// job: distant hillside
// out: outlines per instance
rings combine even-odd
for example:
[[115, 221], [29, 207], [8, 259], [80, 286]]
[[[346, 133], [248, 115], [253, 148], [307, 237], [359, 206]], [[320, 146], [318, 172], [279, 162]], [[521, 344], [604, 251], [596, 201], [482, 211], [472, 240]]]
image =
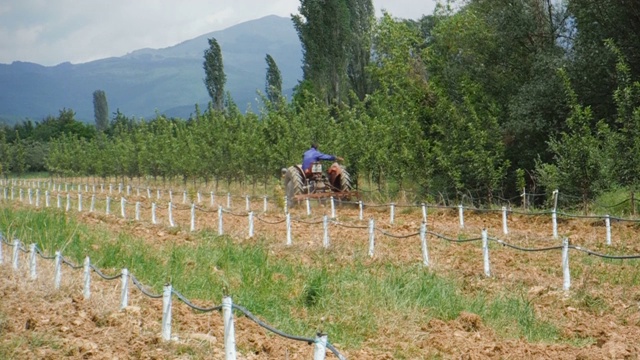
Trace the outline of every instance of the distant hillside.
[[94, 122], [92, 93], [99, 89], [106, 91], [110, 113], [119, 109], [124, 115], [149, 118], [157, 112], [186, 118], [193, 112], [195, 103], [205, 106], [209, 99], [204, 83], [203, 55], [208, 46], [207, 39], [215, 36], [221, 47], [227, 80], [226, 88], [240, 108], [245, 110], [250, 103], [253, 110], [257, 109], [257, 90], [264, 92], [266, 67], [265, 57], [268, 53], [274, 58], [282, 74], [284, 91], [289, 94], [302, 75], [301, 64], [302, 52], [300, 43], [290, 18], [269, 16], [246, 22], [221, 31], [215, 31], [164, 49], [141, 49], [121, 57], [110, 58], [79, 64], [65, 63], [50, 67], [31, 63], [15, 62], [9, 65], [0, 64], [0, 120], [13, 122], [20, 119], [40, 120], [48, 115], [57, 116], [61, 108], [73, 109], [81, 121]]

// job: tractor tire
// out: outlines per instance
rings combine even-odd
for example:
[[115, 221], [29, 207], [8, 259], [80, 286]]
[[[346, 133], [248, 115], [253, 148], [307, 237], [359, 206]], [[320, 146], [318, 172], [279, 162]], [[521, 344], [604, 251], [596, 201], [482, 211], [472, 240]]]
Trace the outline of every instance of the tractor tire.
[[350, 175], [346, 169], [341, 164], [340, 166], [341, 170], [341, 174], [336, 178], [334, 186], [336, 188], [341, 192], [350, 192], [352, 189], [352, 184]]
[[285, 194], [286, 194], [287, 207], [290, 208], [295, 205], [295, 196], [303, 193], [303, 187], [304, 187], [302, 175], [299, 169], [295, 166], [290, 166], [287, 170], [285, 174], [284, 181]]

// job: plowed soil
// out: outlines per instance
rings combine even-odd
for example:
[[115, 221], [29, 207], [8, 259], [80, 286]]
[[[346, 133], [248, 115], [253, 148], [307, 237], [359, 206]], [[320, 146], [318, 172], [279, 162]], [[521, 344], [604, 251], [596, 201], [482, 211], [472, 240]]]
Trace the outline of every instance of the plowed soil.
[[[462, 313], [456, 320], [446, 321], [434, 319], [426, 323], [392, 318], [381, 326], [377, 336], [366, 341], [361, 348], [345, 348], [333, 343], [348, 359], [393, 359], [402, 354], [420, 354], [409, 358], [480, 359], [638, 359], [640, 352], [640, 287], [635, 279], [639, 274], [638, 260], [605, 260], [574, 249], [570, 250], [571, 289], [564, 291], [561, 250], [525, 251], [502, 246], [492, 240], [490, 246], [490, 277], [485, 276], [481, 241], [454, 243], [435, 235], [453, 239], [479, 238], [484, 227], [491, 237], [522, 248], [556, 247], [562, 244], [562, 239], [553, 239], [551, 216], [509, 214], [507, 235], [503, 232], [502, 213], [465, 211], [463, 229], [457, 209], [429, 209], [428, 216], [428, 235], [429, 268], [436, 273], [460, 279], [463, 292], [482, 291], [490, 295], [524, 287], [538, 318], [550, 321], [561, 329], [560, 339], [553, 343], [535, 343], [499, 334], [474, 313]], [[12, 269], [10, 253], [5, 244], [4, 262], [0, 267], [0, 343], [15, 344], [16, 352], [6, 355], [13, 359], [224, 359], [223, 324], [221, 312], [197, 313], [175, 300], [173, 307], [173, 342], [161, 340], [162, 301], [144, 296], [138, 291], [131, 291], [128, 308], [120, 311], [120, 283], [93, 280], [90, 300], [82, 298], [82, 272], [65, 269], [60, 289], [54, 289], [52, 261], [40, 261], [37, 280], [30, 280], [27, 259], [21, 257], [19, 270]], [[312, 214], [307, 216], [304, 204], [292, 209], [291, 237], [292, 245], [288, 246], [285, 219], [282, 210], [271, 204], [265, 214], [259, 199], [249, 206], [254, 212], [254, 236], [264, 237], [275, 256], [297, 257], [302, 263], [310, 261], [310, 255], [327, 245], [347, 264], [355, 253], [369, 252], [368, 220], [373, 217], [376, 229], [374, 253], [369, 263], [415, 264], [424, 262], [418, 230], [423, 217], [420, 208], [396, 207], [392, 224], [389, 206], [366, 207], [361, 221], [357, 205], [336, 205], [336, 219], [328, 226], [328, 245], [324, 242], [322, 215], [332, 215], [329, 204], [312, 203]], [[167, 202], [143, 196], [127, 196], [126, 219], [121, 216], [119, 199], [111, 202], [110, 215], [105, 214], [105, 194], [97, 194], [94, 212], [88, 212], [90, 196], [85, 196], [82, 212], [78, 212], [77, 198], [73, 198], [70, 214], [89, 226], [104, 227], [127, 232], [144, 239], [152, 246], [165, 242], [188, 243], [192, 241], [190, 206], [179, 202], [172, 211], [174, 227], [170, 227]], [[600, 253], [621, 255], [640, 254], [640, 229], [632, 222], [612, 222], [612, 245], [605, 245], [606, 229], [603, 219], [561, 218], [558, 226], [560, 237], [568, 237], [572, 244]], [[313, 357], [313, 345], [293, 341], [270, 334], [245, 317], [236, 317], [235, 322], [238, 359], [309, 359]], [[232, 211], [223, 213], [223, 231], [239, 243], [251, 242], [244, 198], [233, 198]], [[226, 206], [226, 199], [220, 198], [212, 207], [207, 198], [196, 208], [195, 231], [208, 228], [218, 231], [218, 205]], [[151, 202], [157, 202], [156, 225], [152, 224]], [[139, 221], [134, 221], [136, 201], [140, 203]], [[17, 200], [12, 206], [36, 206]], [[329, 352], [327, 358], [336, 358]]]

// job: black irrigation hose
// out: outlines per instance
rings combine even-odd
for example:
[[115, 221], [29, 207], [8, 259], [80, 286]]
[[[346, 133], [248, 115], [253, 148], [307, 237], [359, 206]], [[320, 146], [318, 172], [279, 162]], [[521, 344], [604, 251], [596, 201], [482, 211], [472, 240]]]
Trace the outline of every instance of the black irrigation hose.
[[172, 293], [176, 295], [178, 298], [180, 300], [188, 306], [194, 309], [199, 311], [206, 312], [218, 311], [222, 309], [222, 305], [206, 308], [200, 307], [196, 305], [191, 302], [183, 295], [177, 291], [175, 291], [172, 287]]
[[323, 223], [324, 220], [310, 221], [306, 221], [299, 218], [296, 218], [291, 220], [293, 221], [305, 224], [313, 225]]
[[264, 223], [273, 225], [278, 224], [280, 224], [286, 221], [286, 219], [284, 219], [276, 221], [270, 221], [263, 219], [259, 217], [256, 217], [257, 220]]
[[36, 253], [43, 259], [50, 260], [55, 259], [55, 255], [53, 256], [48, 256], [44, 255], [44, 254], [36, 245]]
[[404, 235], [397, 235], [389, 233], [381, 229], [377, 228], [374, 229], [384, 235], [389, 237], [401, 239], [402, 238], [407, 238], [416, 236], [420, 234], [420, 232], [413, 233]]
[[574, 215], [566, 213], [561, 212], [557, 212], [557, 215], [560, 216], [571, 218], [593, 219], [602, 219], [606, 218], [606, 216], [598, 215]]
[[582, 248], [583, 247], [573, 245], [569, 245], [569, 248], [584, 252], [588, 254], [589, 255], [591, 255], [603, 258], [612, 259], [618, 259], [622, 260], [627, 259], [640, 259], [640, 254], [628, 255], [611, 255], [599, 253], [595, 252], [591, 250]]
[[260, 326], [276, 334], [288, 339], [293, 340], [306, 342], [309, 344], [315, 343], [315, 339], [307, 338], [288, 334], [281, 331], [265, 323], [259, 319], [245, 308], [234, 303], [232, 307], [242, 312], [246, 316]]
[[449, 242], [462, 243], [469, 242], [473, 242], [482, 240], [482, 237], [477, 238], [463, 239], [456, 239], [450, 238], [444, 235], [427, 230], [426, 233], [432, 235]]
[[531, 216], [535, 216], [552, 214], [552, 211], [548, 211], [532, 212], [526, 211], [512, 210], [508, 210], [508, 213], [523, 215]]
[[121, 274], [118, 274], [114, 276], [108, 276], [101, 272], [100, 269], [99, 269], [92, 264], [90, 266], [91, 270], [92, 269], [101, 277], [105, 280], [109, 280], [107, 281], [114, 280], [120, 278], [121, 278]]
[[83, 268], [83, 265], [76, 265], [70, 262], [65, 258], [62, 255], [61, 258], [61, 262], [67, 265], [73, 269], [78, 269]]
[[556, 246], [541, 248], [528, 248], [520, 247], [516, 245], [510, 244], [498, 239], [492, 238], [488, 238], [488, 240], [491, 240], [496, 242], [504, 246], [523, 251], [528, 252], [533, 252], [548, 251], [561, 249], [564, 247], [562, 246]]
[[340, 222], [334, 221], [331, 222], [335, 224], [335, 225], [346, 228], [359, 229], [368, 229], [368, 226], [366, 225], [353, 225], [345, 224]]
[[162, 298], [162, 294], [157, 295], [149, 292], [145, 289], [143, 284], [139, 282], [137, 278], [133, 275], [131, 275], [131, 279], [133, 284], [145, 295], [151, 298], [158, 299], [158, 298]]
[[248, 215], [248, 213], [243, 214], [241, 213], [235, 213], [229, 210], [226, 210], [222, 209], [223, 213], [227, 213], [233, 216], [240, 217], [247, 217]]
[[208, 213], [217, 213], [218, 211], [217, 209], [211, 210], [210, 210], [196, 206], [195, 209], [196, 209], [203, 212]]

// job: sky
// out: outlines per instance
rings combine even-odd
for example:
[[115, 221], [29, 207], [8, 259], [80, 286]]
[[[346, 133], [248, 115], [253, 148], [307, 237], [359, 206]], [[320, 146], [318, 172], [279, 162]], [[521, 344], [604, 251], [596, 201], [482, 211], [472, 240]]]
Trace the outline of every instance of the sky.
[[[51, 66], [64, 62], [81, 63], [113, 56], [121, 56], [141, 48], [161, 48], [168, 47], [210, 32], [224, 29], [236, 24], [270, 15], [290, 16], [297, 13], [301, 0], [0, 0], [0, 63], [9, 64], [14, 61], [25, 61]], [[412, 19], [432, 14], [437, 0], [372, 0], [378, 17], [383, 8], [394, 17]]]

